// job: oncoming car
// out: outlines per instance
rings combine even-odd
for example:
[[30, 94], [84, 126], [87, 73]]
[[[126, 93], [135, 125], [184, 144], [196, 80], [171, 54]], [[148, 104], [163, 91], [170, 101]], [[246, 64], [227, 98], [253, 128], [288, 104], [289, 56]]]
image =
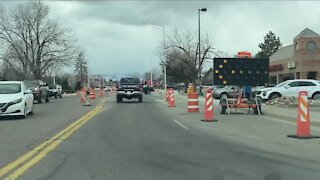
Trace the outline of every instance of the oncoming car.
[[30, 91], [24, 83], [25, 82], [17, 81], [0, 81], [0, 116], [20, 116], [24, 118], [26, 118], [28, 114], [33, 114], [33, 103], [34, 99], [31, 89]]

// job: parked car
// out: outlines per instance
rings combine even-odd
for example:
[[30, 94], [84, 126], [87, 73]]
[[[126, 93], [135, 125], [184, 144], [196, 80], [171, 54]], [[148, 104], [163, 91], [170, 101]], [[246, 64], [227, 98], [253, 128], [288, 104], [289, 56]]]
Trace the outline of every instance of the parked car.
[[20, 117], [26, 118], [28, 114], [33, 114], [33, 102], [34, 98], [30, 89], [28, 89], [24, 82], [20, 81], [0, 81], [0, 116], [22, 116]]
[[51, 84], [53, 85], [49, 85], [49, 89], [50, 97], [53, 97], [58, 98], [58, 97], [62, 98], [62, 94], [63, 94], [62, 90], [62, 86], [58, 85], [57, 85]]
[[107, 87], [104, 87], [104, 89], [107, 93], [108, 92], [112, 91], [112, 88], [109, 86], [105, 86]]
[[47, 84], [40, 80], [33, 80], [29, 81], [25, 81], [26, 86], [31, 90], [35, 100], [39, 103], [42, 103], [42, 99], [44, 99], [48, 104], [50, 97], [49, 88]]
[[238, 86], [225, 86], [221, 88], [217, 87], [213, 87], [214, 89], [214, 97], [217, 99], [224, 98], [228, 98], [236, 96], [239, 93], [237, 92]]
[[307, 91], [308, 93], [308, 97], [311, 98], [316, 99], [320, 98], [320, 82], [316, 80], [306, 79], [296, 79], [294, 80], [288, 80], [281, 83], [273, 87], [264, 88], [257, 91], [257, 97], [262, 99], [265, 100], [269, 100], [277, 98], [283, 96], [287, 96], [298, 97], [299, 92], [302, 91]]
[[143, 92], [146, 94], [151, 94], [149, 93], [154, 92], [154, 88], [147, 85], [143, 85]]

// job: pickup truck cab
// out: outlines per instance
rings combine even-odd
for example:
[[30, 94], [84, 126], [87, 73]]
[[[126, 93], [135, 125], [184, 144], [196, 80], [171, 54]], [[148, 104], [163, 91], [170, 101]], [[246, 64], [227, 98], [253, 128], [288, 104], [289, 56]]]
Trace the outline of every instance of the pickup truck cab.
[[120, 82], [117, 85], [117, 93], [116, 91], [117, 99], [117, 103], [119, 103], [123, 101], [123, 98], [128, 99], [137, 98], [139, 101], [141, 103], [143, 99], [143, 88], [141, 82], [138, 78], [134, 78], [129, 77], [125, 78], [121, 78]]

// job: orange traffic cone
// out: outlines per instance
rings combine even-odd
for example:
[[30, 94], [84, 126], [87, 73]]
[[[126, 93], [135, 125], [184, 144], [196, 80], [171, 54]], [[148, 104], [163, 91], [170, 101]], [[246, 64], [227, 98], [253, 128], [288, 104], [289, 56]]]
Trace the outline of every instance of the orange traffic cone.
[[80, 93], [79, 93], [81, 97], [80, 98], [80, 103], [85, 103], [86, 101], [85, 97], [86, 99], [86, 90], [83, 88]]
[[91, 89], [89, 94], [89, 98], [92, 100], [94, 100], [96, 98], [95, 93], [93, 89]]
[[287, 137], [302, 139], [307, 139], [320, 138], [319, 136], [314, 136], [310, 135], [310, 117], [308, 99], [308, 95], [306, 91], [301, 91], [303, 92], [299, 92], [298, 103], [298, 108], [297, 127], [297, 134], [295, 135], [287, 135]]
[[213, 99], [213, 93], [211, 89], [208, 89], [206, 94], [205, 105], [204, 116], [204, 120], [201, 121], [208, 122], [214, 122], [218, 120], [214, 120], [214, 115], [213, 102], [214, 104]]
[[175, 107], [174, 91], [173, 89], [169, 89], [169, 107]]

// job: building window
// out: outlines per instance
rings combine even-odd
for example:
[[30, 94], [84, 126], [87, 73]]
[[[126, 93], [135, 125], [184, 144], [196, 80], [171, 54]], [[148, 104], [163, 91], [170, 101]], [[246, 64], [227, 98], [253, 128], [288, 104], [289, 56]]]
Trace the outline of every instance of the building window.
[[316, 43], [312, 41], [310, 41], [309, 43], [308, 41], [307, 48], [310, 50], [312, 50], [316, 48]]
[[295, 43], [295, 49], [297, 52], [299, 48], [298, 43]]

